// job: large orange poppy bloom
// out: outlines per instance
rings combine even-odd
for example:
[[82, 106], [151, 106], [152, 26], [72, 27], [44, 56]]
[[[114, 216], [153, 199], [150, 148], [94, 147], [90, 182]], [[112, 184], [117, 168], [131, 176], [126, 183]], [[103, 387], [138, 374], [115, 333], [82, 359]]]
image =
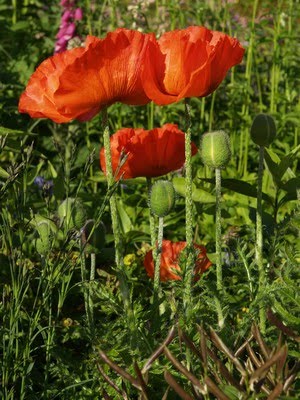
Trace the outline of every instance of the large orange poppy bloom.
[[[162, 127], [149, 130], [128, 128], [124, 128], [118, 131], [110, 137], [113, 173], [116, 173], [119, 167], [116, 179], [122, 178], [126, 179], [138, 177], [155, 177], [163, 175], [176, 170], [182, 167], [185, 161], [185, 137], [183, 132], [174, 124], [166, 124]], [[106, 174], [104, 147], [100, 152], [100, 162], [101, 168]], [[192, 153], [194, 156], [197, 152], [196, 145], [192, 143]]]
[[104, 39], [88, 36], [84, 48], [77, 48], [54, 55], [43, 62], [32, 75], [25, 91], [21, 96], [19, 104], [19, 112], [27, 113], [34, 118], [49, 118], [58, 123], [67, 122], [74, 119], [85, 121], [90, 119], [98, 113], [102, 108], [119, 101], [131, 105], [144, 105], [150, 101], [143, 90], [140, 73], [146, 54], [149, 41], [155, 41], [154, 34], [143, 34], [139, 32], [120, 28], [108, 34]]
[[[160, 272], [160, 281], [177, 280], [181, 280], [181, 277], [176, 271], [180, 272], [181, 270], [179, 263], [180, 259], [180, 255], [186, 246], [186, 242], [182, 241], [178, 242], [172, 242], [168, 240], [163, 240], [162, 247], [161, 259]], [[211, 261], [207, 258], [206, 253], [205, 247], [194, 243], [194, 247], [198, 253], [197, 258], [195, 265], [194, 272], [195, 281], [200, 278], [198, 277], [212, 265]], [[154, 262], [152, 252], [152, 250], [146, 253], [144, 260], [144, 266], [149, 277], [154, 278]]]
[[148, 56], [145, 60], [142, 73], [143, 81], [143, 85], [147, 96], [157, 104], [162, 105], [170, 104], [189, 97], [203, 97], [208, 95], [214, 91], [220, 84], [231, 67], [241, 62], [244, 51], [238, 40], [220, 32], [214, 31], [198, 26], [192, 26], [185, 29], [167, 32], [161, 36], [158, 42], [149, 42]]

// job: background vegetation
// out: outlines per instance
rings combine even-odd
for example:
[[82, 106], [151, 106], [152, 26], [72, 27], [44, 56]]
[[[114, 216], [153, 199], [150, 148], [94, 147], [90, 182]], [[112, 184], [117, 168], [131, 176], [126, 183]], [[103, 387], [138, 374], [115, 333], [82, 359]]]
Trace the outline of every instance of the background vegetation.
[[[137, 398], [162, 399], [189, 398], [177, 393], [169, 373], [192, 398], [265, 398], [276, 389], [290, 379], [290, 386], [284, 388], [280, 399], [300, 398], [300, 388], [296, 376], [299, 369], [299, 259], [299, 179], [297, 169], [300, 117], [299, 86], [299, 29], [300, 9], [298, 0], [224, 1], [219, 0], [167, 1], [76, 1], [83, 11], [83, 18], [76, 28], [83, 42], [87, 34], [102, 36], [120, 26], [159, 34], [169, 30], [194, 25], [201, 25], [236, 36], [247, 50], [243, 62], [230, 73], [217, 91], [207, 98], [191, 99], [193, 141], [199, 146], [201, 133], [222, 128], [230, 134], [233, 157], [224, 173], [222, 216], [225, 296], [216, 293], [214, 266], [195, 284], [193, 313], [188, 325], [181, 312], [182, 287], [179, 282], [163, 284], [162, 314], [155, 319], [150, 301], [153, 287], [143, 268], [143, 257], [150, 244], [147, 202], [147, 185], [144, 179], [125, 180], [117, 188], [119, 213], [125, 250], [126, 278], [130, 293], [130, 312], [125, 310], [114, 268], [113, 239], [105, 178], [99, 167], [99, 149], [103, 146], [100, 115], [86, 123], [55, 124], [49, 120], [33, 120], [17, 111], [19, 97], [34, 70], [41, 61], [52, 55], [61, 15], [60, 2], [31, 0], [0, 0], [0, 188], [1, 210], [0, 218], [1, 330], [2, 375], [0, 392], [3, 399], [58, 399]], [[263, 185], [264, 199], [264, 253], [268, 282], [263, 295], [257, 296], [257, 269], [254, 258], [256, 190], [258, 156], [257, 147], [251, 142], [249, 132], [253, 117], [261, 112], [271, 114], [276, 121], [277, 137], [267, 154]], [[214, 189], [209, 180], [213, 177], [197, 155], [193, 160], [195, 216], [195, 242], [205, 245], [210, 259], [215, 261], [214, 222]], [[155, 106], [131, 107], [115, 103], [109, 110], [109, 121], [112, 133], [122, 127], [145, 127], [160, 126], [167, 122], [176, 123], [184, 131], [184, 104], [180, 103], [164, 107]], [[185, 240], [185, 223], [182, 170], [170, 175], [178, 194], [175, 209], [165, 220], [164, 237], [171, 240]], [[62, 223], [60, 204], [69, 197], [79, 200], [84, 210], [83, 230], [72, 221], [67, 224]], [[227, 367], [232, 377], [239, 381], [244, 376], [236, 362], [239, 356], [247, 376], [275, 355], [275, 359], [249, 382], [233, 385], [215, 357]], [[172, 362], [166, 349], [156, 360], [146, 361], [169, 334], [169, 347], [178, 360]], [[267, 328], [262, 337], [255, 324], [260, 307], [268, 314]], [[176, 368], [179, 361], [210, 390], [203, 394], [192, 378]], [[248, 355], [237, 349], [249, 338], [258, 364]], [[96, 225], [90, 244], [83, 251], [82, 241]], [[207, 378], [217, 383], [226, 397], [222, 397]], [[40, 240], [45, 232], [49, 240], [45, 249]], [[86, 312], [87, 300], [93, 316]], [[108, 365], [107, 356], [116, 364]], [[132, 375], [124, 377], [124, 369]]]

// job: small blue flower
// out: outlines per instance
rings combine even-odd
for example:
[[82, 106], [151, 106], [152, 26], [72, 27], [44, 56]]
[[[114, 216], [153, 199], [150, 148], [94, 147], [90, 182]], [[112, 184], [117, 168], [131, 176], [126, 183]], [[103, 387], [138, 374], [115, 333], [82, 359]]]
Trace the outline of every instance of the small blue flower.
[[45, 183], [45, 179], [43, 177], [39, 176], [37, 176], [34, 180], [34, 184], [36, 184], [37, 185], [39, 189], [43, 189], [44, 183]]
[[54, 185], [53, 180], [50, 180], [46, 181], [43, 177], [39, 176], [37, 176], [34, 180], [34, 184], [36, 184], [41, 191], [42, 189], [42, 193], [43, 197], [51, 197], [51, 196], [53, 193], [53, 189]]

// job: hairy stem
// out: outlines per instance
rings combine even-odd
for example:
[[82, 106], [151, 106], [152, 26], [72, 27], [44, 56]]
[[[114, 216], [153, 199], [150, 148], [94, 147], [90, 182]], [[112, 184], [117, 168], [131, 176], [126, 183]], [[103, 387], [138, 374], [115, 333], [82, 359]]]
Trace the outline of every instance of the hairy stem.
[[194, 263], [193, 238], [193, 211], [192, 188], [192, 165], [191, 161], [192, 157], [191, 140], [191, 123], [190, 106], [187, 99], [185, 99], [186, 130], [185, 137], [185, 166], [186, 170], [185, 183], [185, 189], [186, 221], [186, 240], [187, 244], [186, 248], [187, 254], [187, 258], [185, 271], [184, 294], [184, 305], [186, 310], [188, 309], [191, 301], [191, 297], [192, 279]]
[[[262, 191], [263, 173], [264, 151], [264, 147], [260, 145], [259, 150], [259, 166], [258, 171], [257, 194], [257, 200], [256, 223], [256, 258], [256, 262], [258, 267], [259, 277], [259, 285], [258, 292], [260, 296], [263, 293], [265, 284], [265, 274], [263, 262], [263, 236], [262, 213]], [[265, 331], [266, 318], [265, 315], [264, 307], [261, 307], [259, 312], [260, 322], [260, 327], [263, 334]]]
[[[110, 205], [112, 224], [113, 233], [115, 242], [115, 255], [116, 271], [120, 286], [121, 295], [124, 303], [124, 307], [127, 314], [129, 327], [133, 325], [129, 322], [133, 319], [131, 318], [132, 312], [130, 305], [129, 289], [127, 284], [126, 275], [124, 271], [123, 252], [120, 228], [118, 218], [116, 197], [113, 191], [110, 198]], [[107, 111], [105, 107], [102, 111], [102, 119], [104, 142], [104, 148], [106, 168], [106, 174], [108, 189], [112, 187], [114, 183], [114, 177], [113, 173], [111, 152], [110, 145], [110, 136], [108, 122]]]
[[215, 177], [216, 199], [216, 229], [215, 238], [216, 242], [217, 270], [217, 290], [220, 291], [223, 289], [222, 268], [222, 256], [221, 233], [221, 171], [218, 167], [216, 170], [215, 168]]

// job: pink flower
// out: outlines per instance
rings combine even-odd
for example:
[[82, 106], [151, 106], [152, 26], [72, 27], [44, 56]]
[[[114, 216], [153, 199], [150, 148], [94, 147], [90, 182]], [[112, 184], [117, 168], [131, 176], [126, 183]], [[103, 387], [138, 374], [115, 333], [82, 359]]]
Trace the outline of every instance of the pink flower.
[[69, 40], [76, 36], [76, 28], [75, 21], [79, 21], [83, 18], [83, 14], [81, 8], [75, 8], [75, 1], [62, 0], [60, 3], [63, 8], [65, 9], [63, 13], [61, 18], [61, 22], [58, 34], [56, 35], [57, 41], [56, 41], [54, 53], [59, 53], [66, 50], [68, 45]]
[[82, 8], [77, 8], [74, 13], [74, 19], [77, 20], [81, 20], [83, 17], [83, 13], [81, 9]]

